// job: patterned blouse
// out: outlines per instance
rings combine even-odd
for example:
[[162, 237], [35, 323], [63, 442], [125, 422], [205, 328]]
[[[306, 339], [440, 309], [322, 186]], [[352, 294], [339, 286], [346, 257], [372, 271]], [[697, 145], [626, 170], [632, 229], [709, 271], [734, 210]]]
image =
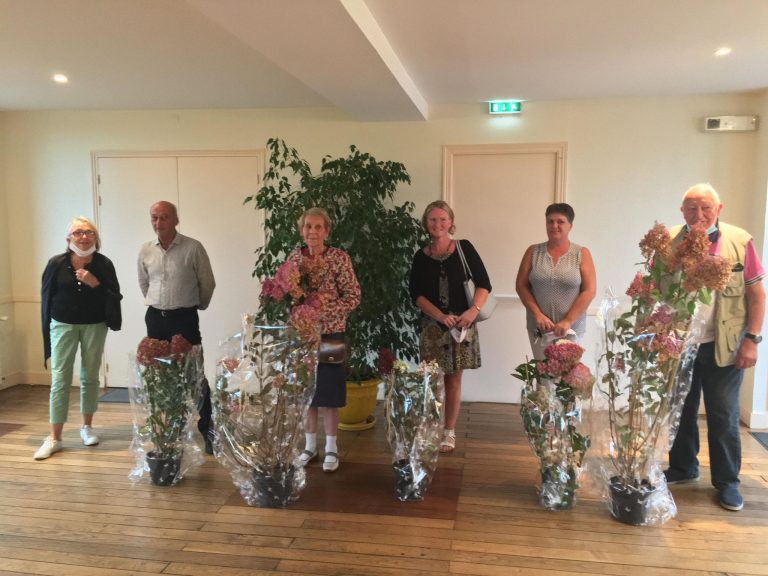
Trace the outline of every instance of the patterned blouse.
[[[327, 270], [319, 289], [321, 294], [322, 302], [321, 333], [325, 334], [341, 332], [345, 332], [347, 316], [359, 305], [361, 297], [360, 287], [352, 266], [351, 260], [348, 254], [342, 250], [332, 247], [327, 247], [322, 256], [326, 262]], [[313, 258], [306, 247], [296, 249], [288, 256], [288, 260], [299, 264], [302, 257]]]
[[[580, 293], [582, 281], [580, 268], [582, 249], [580, 245], [571, 243], [567, 252], [558, 258], [555, 265], [547, 250], [547, 242], [535, 245], [532, 255], [531, 270], [529, 276], [529, 283], [534, 297], [538, 306], [544, 314], [556, 323], [563, 319]], [[572, 324], [572, 328], [581, 338], [584, 334], [586, 327], [586, 312]], [[527, 310], [527, 329], [532, 332], [536, 330], [536, 324], [532, 313]]]

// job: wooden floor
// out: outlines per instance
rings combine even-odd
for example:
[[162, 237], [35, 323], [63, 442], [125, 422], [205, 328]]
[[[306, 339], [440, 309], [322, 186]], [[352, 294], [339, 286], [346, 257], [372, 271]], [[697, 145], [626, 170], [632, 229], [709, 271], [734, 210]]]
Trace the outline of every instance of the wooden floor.
[[[0, 392], [0, 575], [113, 576], [160, 574], [220, 576], [317, 574], [322, 575], [560, 575], [575, 574], [682, 576], [768, 574], [768, 452], [744, 430], [743, 492], [746, 502], [743, 512], [726, 512], [716, 504], [705, 467], [701, 483], [673, 489], [680, 515], [660, 528], [632, 527], [615, 522], [598, 498], [583, 491], [574, 510], [553, 513], [540, 509], [535, 491], [536, 462], [523, 438], [517, 406], [476, 403], [464, 405], [456, 454], [440, 459], [446, 488], [433, 506], [426, 502], [421, 509], [395, 501], [378, 476], [390, 462], [382, 424], [367, 432], [341, 433], [341, 465], [337, 478], [348, 501], [359, 498], [377, 504], [376, 513], [339, 512], [334, 510], [371, 510], [356, 504], [340, 508], [320, 503], [322, 493], [308, 487], [297, 506], [278, 510], [245, 507], [225, 470], [211, 457], [173, 489], [132, 484], [127, 477], [131, 462], [127, 449], [131, 430], [129, 404], [101, 404], [94, 424], [102, 440], [100, 446], [84, 448], [77, 434], [77, 403], [73, 395], [73, 425], [65, 429], [65, 450], [40, 463], [31, 458], [47, 432], [47, 387], [17, 386]], [[309, 482], [333, 481], [316, 470], [310, 470]], [[371, 481], [351, 480], [351, 474], [367, 470]]]

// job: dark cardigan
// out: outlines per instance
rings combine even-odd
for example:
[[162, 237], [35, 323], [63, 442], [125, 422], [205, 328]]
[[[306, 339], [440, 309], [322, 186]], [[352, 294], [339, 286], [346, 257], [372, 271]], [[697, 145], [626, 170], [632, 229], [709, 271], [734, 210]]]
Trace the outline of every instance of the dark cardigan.
[[[410, 276], [409, 289], [411, 298], [414, 302], [421, 295], [445, 313], [461, 314], [469, 308], [463, 285], [465, 278], [463, 266], [459, 255], [456, 250], [443, 262], [426, 255], [423, 250], [419, 249], [414, 256]], [[490, 292], [492, 288], [487, 272], [479, 255], [469, 240], [460, 240], [461, 246], [472, 276], [476, 288], [484, 288]], [[439, 281], [441, 266], [445, 268], [449, 286], [449, 304], [447, 309], [442, 309], [439, 304]]]
[[[102, 293], [105, 301], [105, 320], [108, 327], [113, 330], [120, 330], [122, 321], [120, 302], [122, 297], [114, 266], [108, 258], [95, 251], [92, 261], [85, 268], [97, 278], [101, 284], [94, 291]], [[44, 366], [48, 367], [47, 362], [51, 355], [50, 323], [52, 318], [51, 312], [56, 274], [62, 264], [70, 258], [71, 252], [69, 250], [50, 259], [42, 275], [41, 302], [41, 309], [42, 329], [44, 344]]]

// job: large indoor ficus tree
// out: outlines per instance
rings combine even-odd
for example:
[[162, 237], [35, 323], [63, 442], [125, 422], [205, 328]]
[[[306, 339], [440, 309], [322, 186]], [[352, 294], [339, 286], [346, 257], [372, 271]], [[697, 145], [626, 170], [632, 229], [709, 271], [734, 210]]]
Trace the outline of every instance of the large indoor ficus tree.
[[403, 164], [391, 161], [379, 161], [352, 145], [348, 156], [338, 158], [324, 157], [318, 174], [313, 174], [308, 162], [282, 140], [273, 138], [267, 141], [269, 157], [263, 186], [244, 202], [254, 202], [254, 208], [265, 211], [265, 244], [256, 250], [257, 257], [253, 275], [261, 279], [273, 276], [277, 267], [301, 241], [296, 222], [306, 208], [317, 206], [327, 209], [332, 221], [332, 229], [327, 243], [348, 252], [361, 287], [361, 304], [348, 317], [346, 335], [350, 351], [350, 380], [361, 380], [376, 376], [376, 359], [381, 349], [390, 349], [401, 359], [416, 360], [418, 356], [418, 339], [416, 330], [418, 311], [411, 301], [408, 292], [408, 276], [413, 256], [425, 235], [418, 221], [412, 214], [415, 205], [410, 201], [397, 205], [394, 198], [399, 184], [410, 184], [410, 178]]

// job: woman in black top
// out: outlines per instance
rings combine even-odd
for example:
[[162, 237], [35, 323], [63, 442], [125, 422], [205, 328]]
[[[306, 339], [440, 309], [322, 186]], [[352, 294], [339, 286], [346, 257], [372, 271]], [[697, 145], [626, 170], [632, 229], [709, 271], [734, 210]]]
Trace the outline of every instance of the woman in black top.
[[479, 254], [468, 240], [461, 240], [461, 247], [471, 272], [476, 288], [472, 304], [468, 304], [463, 285], [465, 274], [460, 257], [456, 250], [456, 241], [451, 236], [455, 230], [453, 210], [445, 201], [435, 201], [428, 205], [422, 217], [422, 225], [430, 237], [429, 245], [415, 253], [410, 276], [410, 296], [422, 312], [420, 339], [420, 351], [422, 360], [436, 360], [445, 373], [445, 428], [440, 448], [441, 452], [451, 452], [455, 447], [455, 427], [461, 404], [461, 379], [463, 370], [478, 368], [481, 364], [479, 341], [475, 320], [492, 289], [489, 278]]
[[62, 430], [67, 419], [74, 361], [78, 346], [81, 352], [80, 401], [83, 423], [79, 433], [85, 446], [97, 445], [99, 440], [92, 430], [93, 413], [97, 410], [99, 386], [99, 374], [107, 328], [119, 331], [121, 323], [120, 301], [122, 297], [114, 267], [109, 259], [97, 252], [100, 242], [97, 229], [88, 218], [80, 217], [72, 220], [68, 228], [66, 252], [50, 259], [43, 274], [41, 297], [45, 364], [51, 358], [52, 379], [49, 405], [51, 433], [34, 455], [35, 459], [42, 460], [62, 449]]

